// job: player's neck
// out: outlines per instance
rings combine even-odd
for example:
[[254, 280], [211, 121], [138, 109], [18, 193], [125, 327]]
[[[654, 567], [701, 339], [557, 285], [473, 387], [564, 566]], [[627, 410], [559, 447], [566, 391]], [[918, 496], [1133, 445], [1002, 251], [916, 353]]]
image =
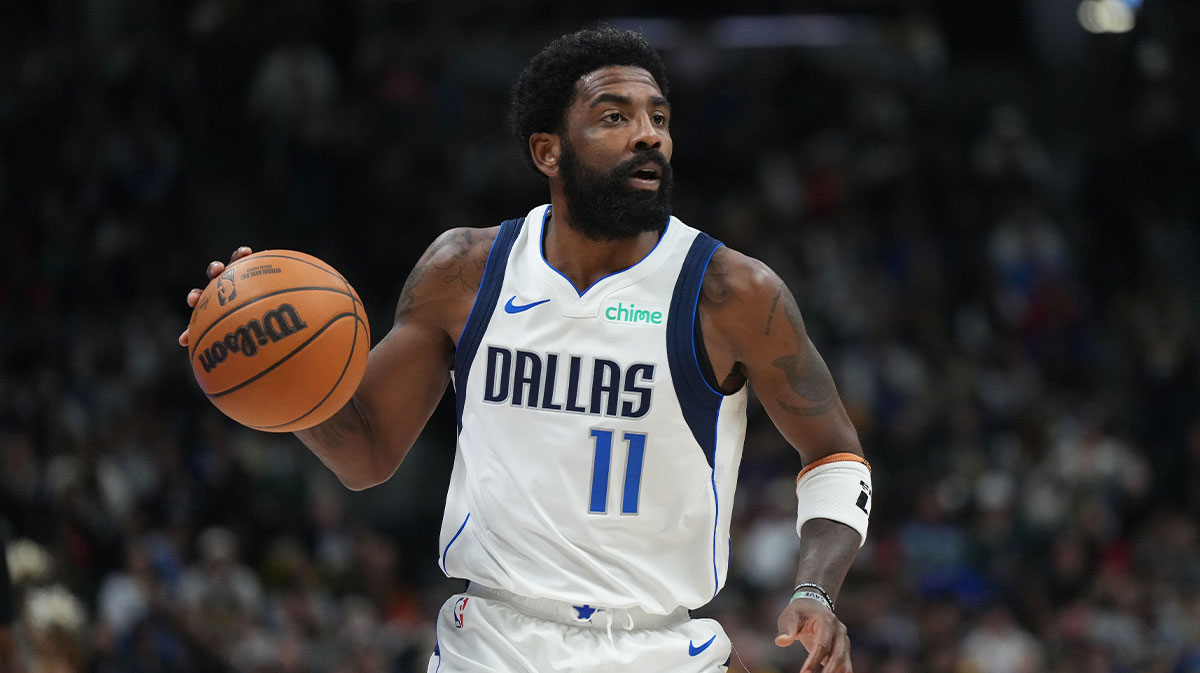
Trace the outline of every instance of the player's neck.
[[565, 221], [564, 209], [556, 208], [551, 211], [544, 234], [543, 251], [547, 262], [570, 280], [577, 290], [582, 291], [604, 276], [629, 268], [641, 261], [656, 245], [662, 234], [658, 231], [648, 231], [629, 238], [602, 241], [588, 238]]

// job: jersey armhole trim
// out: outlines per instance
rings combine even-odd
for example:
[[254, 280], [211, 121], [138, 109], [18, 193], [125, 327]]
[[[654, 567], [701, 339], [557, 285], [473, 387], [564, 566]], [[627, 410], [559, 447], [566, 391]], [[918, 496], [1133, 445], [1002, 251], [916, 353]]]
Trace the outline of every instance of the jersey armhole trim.
[[686, 255], [676, 282], [668, 315], [667, 342], [668, 361], [676, 394], [685, 420], [711, 467], [715, 465], [717, 418], [725, 396], [712, 385], [704, 373], [697, 350], [695, 333], [700, 291], [709, 264], [714, 253], [722, 244], [703, 232], [699, 232]]
[[461, 431], [462, 421], [469, 370], [498, 301], [506, 270], [508, 258], [525, 219], [521, 217], [503, 222], [489, 252], [480, 286], [455, 350], [455, 383], [457, 428]]

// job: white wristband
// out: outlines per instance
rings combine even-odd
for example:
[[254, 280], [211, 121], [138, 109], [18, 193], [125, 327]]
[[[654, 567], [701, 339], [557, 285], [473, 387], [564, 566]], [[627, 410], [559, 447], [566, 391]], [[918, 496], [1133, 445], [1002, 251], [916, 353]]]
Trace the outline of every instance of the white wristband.
[[865, 542], [872, 501], [872, 484], [869, 464], [860, 456], [850, 453], [839, 453], [825, 457], [805, 467], [798, 476], [796, 489], [798, 498], [797, 525], [797, 534], [802, 536], [801, 529], [806, 521], [817, 518], [831, 519], [854, 528], [860, 535], [860, 547]]

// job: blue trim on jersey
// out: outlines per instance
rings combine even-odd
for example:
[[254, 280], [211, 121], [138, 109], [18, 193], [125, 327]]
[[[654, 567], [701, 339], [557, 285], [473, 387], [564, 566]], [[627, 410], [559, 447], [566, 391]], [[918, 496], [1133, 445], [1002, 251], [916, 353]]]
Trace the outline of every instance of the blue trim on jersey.
[[440, 666], [442, 662], [442, 659], [440, 651], [440, 640], [438, 636], [437, 631], [440, 621], [440, 611], [435, 621], [435, 626], [434, 630], [435, 638], [435, 648], [432, 654], [438, 658], [438, 662], [436, 667], [434, 673], [438, 673], [440, 670]]
[[446, 546], [443, 552], [441, 561], [442, 570], [448, 575], [448, 571], [446, 565], [446, 560], [447, 554], [450, 548], [462, 533], [466, 526], [471, 514], [469, 512], [457, 532]]
[[[713, 596], [715, 597], [719, 591], [720, 587], [719, 574], [717, 564], [717, 538], [719, 526], [719, 522], [720, 508], [718, 490], [715, 484], [715, 439], [714, 442], [713, 460], [709, 462], [713, 467], [710, 479], [714, 497], [714, 514], [713, 547], [714, 592]], [[714, 420], [713, 433], [714, 439], [718, 431], [719, 413], [719, 408], [717, 416]]]
[[701, 369], [695, 347], [695, 323], [701, 285], [712, 256], [721, 243], [701, 232], [696, 237], [684, 260], [673, 294], [668, 316], [667, 335], [667, 356], [675, 391], [685, 419], [695, 439], [703, 451], [710, 467], [715, 466], [716, 434], [716, 421], [724, 396], [710, 385]]
[[720, 509], [719, 495], [715, 482], [715, 457], [721, 405], [725, 396], [712, 387], [701, 368], [696, 348], [695, 331], [700, 293], [704, 276], [715, 252], [722, 244], [705, 233], [698, 233], [685, 257], [673, 294], [668, 316], [667, 337], [667, 355], [675, 392], [685, 419], [697, 443], [701, 448], [712, 471], [710, 478], [714, 499], [714, 518], [712, 556], [715, 597], [720, 587], [717, 549]]
[[651, 255], [665, 237], [670, 225], [670, 218], [669, 218], [653, 248], [640, 260], [631, 266], [608, 274], [598, 279], [582, 291], [575, 288], [573, 281], [563, 273], [548, 262], [545, 255], [544, 244], [544, 227], [550, 216], [550, 208], [547, 208], [543, 221], [543, 234], [539, 243], [539, 249], [541, 257], [546, 266], [565, 279], [581, 298], [593, 287], [600, 282], [608, 278], [628, 271], [636, 267]]
[[455, 383], [457, 428], [461, 431], [468, 375], [474, 358], [498, 301], [510, 252], [525, 220], [523, 216], [503, 222], [489, 252], [479, 290], [460, 337], [455, 353]]

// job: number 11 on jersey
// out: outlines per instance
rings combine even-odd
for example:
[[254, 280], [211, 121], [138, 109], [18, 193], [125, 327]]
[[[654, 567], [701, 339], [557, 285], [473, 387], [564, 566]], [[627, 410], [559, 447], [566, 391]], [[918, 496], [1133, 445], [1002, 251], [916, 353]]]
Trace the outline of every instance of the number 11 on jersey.
[[[594, 457], [589, 512], [595, 514], [607, 514], [610, 467], [614, 431], [602, 429], [592, 429], [590, 434], [594, 441]], [[641, 476], [647, 436], [643, 433], [625, 432], [622, 436], [628, 447], [624, 482], [622, 490], [621, 514], [637, 515]]]

